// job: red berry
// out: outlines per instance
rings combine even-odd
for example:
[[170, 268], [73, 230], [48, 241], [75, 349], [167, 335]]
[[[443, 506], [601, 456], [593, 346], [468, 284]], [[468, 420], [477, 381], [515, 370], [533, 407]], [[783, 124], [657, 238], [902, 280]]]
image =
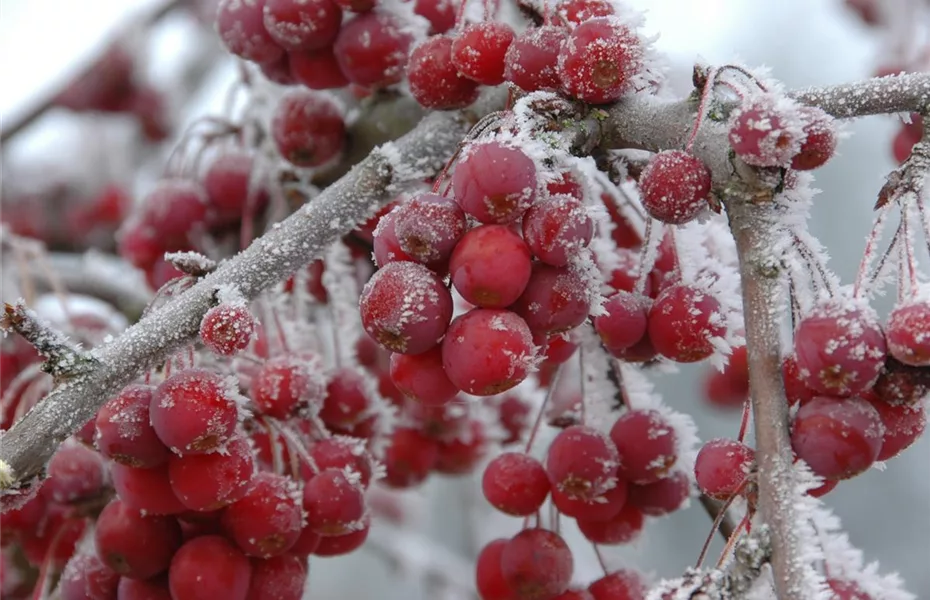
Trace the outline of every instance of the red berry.
[[378, 0], [336, 0], [336, 3], [344, 9], [347, 10], [358, 13], [363, 13], [372, 10], [378, 2]]
[[199, 511], [213, 511], [226, 506], [243, 498], [250, 489], [255, 468], [253, 451], [245, 435], [238, 433], [225, 444], [222, 450], [205, 454], [171, 456], [168, 467], [168, 476], [174, 496], [188, 509]]
[[610, 16], [615, 14], [615, 10], [612, 4], [606, 0], [563, 0], [556, 5], [555, 14], [560, 19], [568, 26], [578, 25], [590, 19]]
[[516, 596], [509, 586], [502, 571], [501, 558], [503, 552], [509, 541], [505, 539], [495, 539], [483, 547], [478, 556], [476, 567], [476, 588], [482, 600], [515, 600]]
[[317, 412], [322, 405], [325, 394], [325, 388], [322, 363], [316, 355], [308, 353], [280, 355], [265, 362], [251, 380], [251, 398], [262, 413], [280, 419], [286, 419], [311, 406], [311, 412]]
[[523, 239], [509, 227], [504, 225], [483, 225], [469, 230], [456, 245], [451, 255], [449, 269], [453, 285], [466, 301], [477, 306], [488, 308], [503, 308], [515, 302], [524, 291], [531, 275], [531, 262], [530, 251]]
[[922, 403], [912, 405], [908, 404], [892, 405], [882, 400], [875, 395], [870, 393], [862, 397], [876, 409], [884, 426], [884, 434], [880, 451], [876, 460], [884, 461], [896, 456], [909, 447], [921, 436], [926, 426], [927, 417], [925, 409]]
[[203, 317], [200, 327], [200, 338], [208, 348], [217, 354], [231, 356], [247, 348], [252, 338], [256, 324], [255, 320], [245, 303], [228, 303], [224, 302], [209, 309]]
[[879, 413], [866, 401], [858, 397], [842, 399], [819, 396], [800, 407], [793, 420], [791, 430], [792, 447], [799, 458], [805, 460], [815, 474], [830, 480], [848, 479], [863, 472], [873, 464], [881, 451], [884, 429]]
[[365, 497], [360, 475], [348, 475], [342, 470], [330, 468], [322, 471], [316, 475], [305, 484], [303, 492], [303, 507], [306, 513], [307, 525], [314, 532], [325, 537], [345, 535], [362, 528], [366, 509]]
[[183, 598], [187, 600], [213, 600], [219, 598], [226, 600], [246, 600], [251, 576], [251, 568], [248, 558], [223, 536], [208, 535], [191, 539], [181, 547], [172, 559], [169, 571], [169, 584], [172, 598]]
[[922, 117], [918, 114], [911, 113], [911, 123], [902, 124], [893, 141], [892, 152], [894, 159], [900, 164], [907, 160], [910, 155], [913, 148], [921, 139], [923, 132]]
[[870, 388], [876, 381], [885, 362], [886, 350], [885, 338], [874, 311], [866, 306], [858, 306], [845, 301], [829, 300], [818, 305], [799, 323], [795, 332], [794, 347], [801, 376], [808, 387], [822, 394], [845, 397], [858, 394]]
[[615, 355], [640, 342], [646, 334], [648, 322], [648, 301], [644, 298], [625, 291], [620, 291], [608, 297], [604, 304], [605, 314], [600, 315], [594, 319], [594, 325], [597, 332], [608, 351]]
[[619, 461], [616, 447], [607, 436], [592, 428], [578, 425], [562, 430], [554, 439], [549, 448], [546, 461], [546, 469], [553, 488], [571, 497], [590, 501], [599, 497], [609, 490], [617, 486], [617, 468]]
[[119, 580], [117, 595], [117, 600], [172, 600], [170, 593], [167, 576], [163, 576], [154, 579], [146, 580], [137, 580], [124, 577]]
[[414, 0], [414, 13], [423, 17], [429, 21], [431, 26], [429, 31], [429, 35], [446, 33], [455, 26], [456, 14], [456, 4], [447, 0]]
[[399, 245], [403, 252], [431, 268], [440, 265], [449, 259], [456, 245], [465, 233], [467, 228], [466, 217], [461, 208], [453, 201], [437, 194], [426, 193], [415, 196], [392, 212], [394, 223], [394, 231]]
[[413, 38], [400, 21], [388, 13], [374, 11], [358, 15], [343, 24], [334, 45], [334, 53], [342, 71], [351, 83], [370, 88], [384, 87], [398, 82], [402, 79], [407, 62], [407, 53]]
[[650, 216], [665, 223], [674, 224], [684, 224], [696, 218], [707, 206], [712, 184], [710, 171], [702, 161], [689, 153], [677, 150], [666, 150], [655, 155], [640, 175], [639, 183], [643, 205]]
[[509, 436], [500, 442], [505, 445], [516, 443], [522, 440], [523, 434], [529, 424], [530, 409], [529, 405], [517, 397], [508, 395], [503, 398], [498, 406], [499, 418], [500, 424]]
[[197, 454], [212, 452], [227, 442], [232, 435], [238, 420], [238, 407], [231, 394], [227, 383], [220, 375], [202, 368], [193, 368], [174, 374], [157, 387], [152, 397], [150, 408], [150, 417], [152, 425], [162, 442], [176, 453]]
[[872, 390], [885, 402], [892, 405], [908, 404], [915, 405], [930, 394], [930, 368], [909, 366], [899, 362], [890, 356], [886, 361], [881, 373]]
[[436, 35], [426, 39], [411, 51], [407, 68], [407, 77], [411, 92], [415, 100], [427, 108], [447, 110], [465, 107], [474, 102], [478, 95], [478, 83], [461, 75], [452, 61], [452, 38], [444, 35]]
[[588, 589], [595, 600], [645, 600], [647, 589], [639, 574], [630, 570], [617, 570], [591, 583]]
[[803, 131], [806, 136], [797, 155], [791, 160], [791, 168], [798, 170], [810, 170], [818, 168], [827, 162], [834, 154], [837, 143], [837, 139], [832, 117], [818, 107], [803, 106], [798, 109], [804, 122]]
[[220, 0], [216, 16], [216, 29], [222, 42], [230, 52], [244, 59], [259, 63], [269, 63], [278, 59], [284, 54], [283, 50], [269, 34], [264, 25], [263, 18], [264, 0], [243, 1], [239, 0]]
[[407, 397], [427, 405], [442, 405], [451, 401], [459, 393], [459, 389], [450, 381], [443, 367], [441, 345], [419, 355], [392, 354], [390, 365], [390, 377], [395, 386]]
[[617, 515], [608, 520], [588, 520], [579, 518], [577, 522], [579, 529], [586, 539], [596, 544], [616, 545], [630, 543], [637, 538], [644, 525], [644, 519], [643, 512], [634, 505], [625, 504]]
[[590, 297], [587, 283], [582, 272], [573, 266], [563, 267], [556, 267], [534, 262], [531, 275], [526, 287], [522, 294], [510, 308], [524, 319], [531, 330], [535, 333], [552, 334], [570, 330], [578, 326], [586, 320], [590, 309]]
[[534, 202], [536, 197], [537, 177], [535, 163], [519, 148], [494, 141], [470, 144], [464, 151], [455, 169], [452, 182], [455, 200], [464, 211], [483, 223], [506, 224], [519, 218]]
[[331, 0], [264, 0], [263, 23], [267, 32], [276, 43], [287, 51], [308, 51], [317, 50], [330, 45], [334, 42], [342, 24], [342, 12], [339, 6]]
[[327, 47], [322, 49], [308, 52], [298, 52], [289, 54], [289, 67], [292, 78], [297, 82], [312, 90], [323, 90], [343, 88], [350, 83], [342, 71], [331, 47]]
[[154, 576], [167, 569], [174, 554], [181, 545], [181, 530], [175, 518], [163, 516], [147, 516], [131, 508], [118, 499], [113, 499], [101, 512], [97, 519], [94, 536], [96, 549], [103, 562], [114, 571], [120, 575], [137, 579], [146, 579]]
[[438, 458], [438, 445], [436, 441], [427, 437], [415, 429], [407, 428], [397, 428], [391, 435], [383, 457], [383, 461], [385, 468], [385, 481], [390, 487], [403, 488], [412, 487], [421, 483], [425, 480], [435, 465]]
[[325, 537], [321, 538], [319, 543], [313, 553], [315, 556], [338, 556], [348, 554], [359, 548], [366, 541], [370, 528], [370, 519], [366, 517], [360, 527], [360, 528], [344, 535]]
[[488, 441], [482, 421], [471, 419], [450, 439], [439, 440], [437, 460], [433, 470], [439, 473], [450, 475], [470, 474], [484, 457], [488, 448]]
[[916, 366], [930, 366], [930, 303], [917, 301], [896, 306], [889, 317], [886, 334], [888, 345], [888, 352], [897, 360], [907, 365]]
[[59, 447], [47, 465], [48, 478], [45, 483], [42, 491], [56, 502], [64, 504], [82, 501], [98, 495], [103, 491], [106, 481], [106, 467], [100, 454], [70, 438]]
[[414, 258], [405, 253], [401, 247], [396, 232], [396, 225], [397, 207], [381, 217], [373, 233], [373, 253], [376, 266], [383, 269], [388, 263], [405, 261], [418, 262]]
[[497, 509], [507, 514], [515, 516], [528, 516], [538, 511], [549, 494], [550, 484], [545, 470], [539, 461], [525, 454], [513, 452], [508, 452], [498, 456], [489, 463], [484, 472], [482, 480], [482, 488], [485, 498]]
[[601, 104], [615, 101], [632, 90], [632, 78], [642, 70], [642, 47], [638, 36], [619, 18], [611, 16], [590, 19], [575, 27], [562, 46], [558, 58], [558, 71], [563, 88], [571, 95], [588, 103]]
[[336, 157], [342, 151], [345, 135], [345, 123], [338, 107], [328, 96], [312, 91], [295, 89], [286, 93], [281, 97], [272, 117], [271, 126], [271, 135], [279, 152], [285, 160], [298, 167], [317, 167]]
[[169, 478], [167, 465], [146, 469], [134, 468], [114, 463], [109, 466], [114, 487], [119, 498], [133, 508], [151, 515], [160, 515], [177, 514], [183, 512], [188, 509], [178, 498], [173, 491]]
[[237, 220], [245, 213], [256, 213], [267, 201], [267, 192], [250, 184], [254, 163], [253, 156], [246, 151], [232, 151], [220, 155], [211, 162], [203, 178], [203, 187], [207, 194], [210, 208], [218, 214], [214, 218], [224, 222]]
[[641, 510], [644, 514], [652, 516], [662, 516], [674, 512], [683, 507], [690, 495], [691, 489], [691, 483], [687, 475], [682, 471], [676, 471], [653, 484], [639, 485], [629, 484], [627, 502]]
[[[160, 181], [152, 191], [143, 198], [141, 218], [145, 225], [151, 227], [155, 235], [163, 239], [162, 244], [167, 247], [177, 245], [173, 242], [178, 238], [185, 238], [193, 226], [206, 220], [209, 202], [206, 192], [199, 183], [184, 179], [165, 179]], [[164, 238], [175, 238], [170, 240]]]
[[524, 320], [514, 313], [506, 310], [476, 308], [456, 318], [451, 324], [442, 344], [442, 359], [447, 376], [454, 385], [467, 393], [482, 396], [488, 396], [500, 393], [512, 388], [524, 380], [536, 363], [536, 356], [531, 333]]
[[798, 403], [805, 403], [817, 395], [817, 393], [809, 388], [802, 378], [799, 365], [798, 367], [797, 358], [794, 354], [790, 354], [783, 359], [782, 366], [782, 372], [784, 385], [789, 406], [793, 406]]
[[252, 569], [247, 596], [249, 600], [301, 600], [304, 596], [308, 566], [305, 558], [292, 554], [286, 554], [266, 559], [251, 559], [251, 565]]
[[505, 56], [515, 36], [513, 29], [505, 23], [489, 21], [478, 23], [468, 23], [453, 41], [452, 48], [452, 62], [461, 74], [481, 84], [494, 86], [504, 82]]
[[761, 167], [788, 167], [799, 152], [804, 139], [803, 122], [800, 114], [794, 105], [784, 103], [773, 95], [758, 95], [749, 99], [745, 106], [737, 111], [731, 121], [729, 133], [729, 142], [737, 156], [748, 164]]
[[[321, 471], [327, 469], [337, 469], [358, 478], [360, 484], [364, 487], [368, 486], [372, 477], [373, 465], [373, 459], [366, 448], [365, 444], [358, 439], [345, 436], [334, 436], [317, 441], [309, 448], [308, 453], [316, 468]], [[310, 479], [312, 475], [308, 478], [305, 474], [305, 478]]]
[[708, 373], [705, 379], [705, 396], [711, 404], [723, 408], [741, 408], [749, 397], [748, 355], [746, 345], [733, 348], [727, 364], [722, 372], [715, 369]]
[[572, 576], [574, 563], [571, 551], [563, 539], [557, 533], [539, 528], [523, 530], [506, 543], [501, 554], [501, 572], [507, 584], [520, 600], [540, 600], [554, 598], [568, 589]]
[[119, 394], [108, 401], [98, 412], [95, 422], [96, 428], [95, 446], [102, 455], [127, 466], [145, 468], [155, 467], [163, 464], [168, 460], [170, 452], [157, 435], [150, 422], [149, 413], [154, 387], [140, 384], [133, 384], [123, 389]]
[[299, 490], [290, 478], [270, 473], [259, 473], [253, 479], [251, 488], [245, 496], [225, 509], [222, 519], [224, 529], [244, 553], [250, 556], [265, 558], [282, 554], [288, 550], [297, 541], [303, 526], [303, 518]]
[[678, 362], [687, 363], [700, 361], [712, 355], [715, 349], [711, 339], [725, 335], [726, 331], [720, 305], [717, 299], [707, 291], [684, 284], [675, 284], [665, 289], [656, 299], [649, 312], [648, 335], [655, 349], [666, 358]]
[[65, 566], [60, 579], [58, 589], [58, 596], [62, 600], [106, 600], [115, 599], [119, 582], [119, 575], [106, 566], [98, 557], [92, 554], [79, 553], [70, 558]]
[[330, 428], [343, 430], [350, 429], [362, 423], [366, 417], [370, 416], [368, 410], [371, 404], [366, 378], [355, 368], [343, 368], [335, 371], [332, 375], [326, 389], [326, 395], [318, 417]]
[[525, 213], [522, 224], [522, 231], [527, 244], [535, 257], [547, 264], [554, 266], [566, 266], [583, 248], [587, 247], [593, 237], [594, 229], [593, 223], [582, 203], [570, 195], [555, 195], [536, 203]]
[[527, 92], [542, 90], [559, 90], [561, 86], [558, 63], [561, 49], [568, 35], [568, 30], [559, 27], [545, 25], [540, 27], [530, 27], [512, 41], [505, 55], [505, 79]]
[[727, 500], [733, 496], [744, 482], [753, 467], [755, 456], [754, 450], [741, 442], [725, 439], [714, 439], [703, 445], [697, 456], [695, 464], [695, 478], [700, 489], [706, 495], [719, 500]]
[[392, 262], [379, 269], [363, 288], [360, 301], [360, 312], [365, 331], [383, 347], [391, 351], [406, 354], [418, 354], [435, 346], [446, 332], [453, 312], [451, 295], [437, 275], [422, 265], [410, 262]]
[[628, 487], [627, 482], [618, 478], [615, 485], [602, 494], [592, 499], [566, 493], [557, 488], [552, 488], [552, 502], [560, 513], [573, 518], [597, 521], [607, 521], [617, 516], [627, 501]]
[[665, 477], [677, 460], [677, 435], [674, 429], [660, 413], [654, 410], [642, 410], [634, 409], [623, 414], [614, 424], [610, 432], [610, 438], [617, 448], [619, 459], [619, 473], [631, 482], [640, 485], [651, 484]]

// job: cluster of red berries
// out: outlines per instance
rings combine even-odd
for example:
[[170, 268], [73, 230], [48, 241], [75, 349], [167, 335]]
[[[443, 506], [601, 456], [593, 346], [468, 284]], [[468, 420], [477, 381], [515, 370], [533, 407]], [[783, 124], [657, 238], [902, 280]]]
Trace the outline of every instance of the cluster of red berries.
[[[532, 27], [518, 35], [508, 24], [491, 20], [465, 24], [450, 33], [457, 20], [453, 4], [434, 0], [416, 0], [409, 15], [389, 12], [374, 0], [265, 0], [250, 2], [225, 0], [219, 4], [215, 27], [230, 53], [258, 64], [268, 79], [284, 85], [300, 84], [312, 90], [338, 89], [351, 84], [361, 93], [397, 84], [406, 76], [414, 98], [425, 107], [439, 109], [462, 108], [476, 100], [481, 85], [496, 86], [507, 81], [528, 92], [540, 90], [564, 91], [571, 96], [592, 104], [610, 103], [635, 89], [635, 78], [643, 71], [645, 45], [628, 22], [619, 16], [614, 5], [604, 0], [564, 0], [554, 10], [553, 18], [540, 27]], [[418, 29], [413, 14], [428, 20], [430, 37], [415, 45]], [[354, 13], [347, 19], [343, 11]]]
[[89, 69], [74, 80], [55, 98], [55, 104], [67, 109], [80, 112], [124, 113], [131, 115], [137, 119], [146, 138], [152, 142], [164, 141], [170, 133], [164, 98], [159, 91], [138, 81], [138, 64], [131, 52], [122, 44], [116, 43], [109, 47], [103, 55]]
[[125, 221], [119, 233], [119, 252], [130, 263], [145, 272], [150, 286], [154, 289], [183, 274], [164, 260], [165, 253], [198, 250], [202, 249], [204, 236], [210, 234], [215, 238], [230, 237], [238, 243], [241, 222], [257, 218], [268, 202], [268, 196], [263, 187], [254, 185], [252, 179], [255, 167], [253, 155], [247, 151], [235, 149], [226, 151], [216, 156], [200, 178], [174, 177], [161, 180], [142, 200], [129, 219]]

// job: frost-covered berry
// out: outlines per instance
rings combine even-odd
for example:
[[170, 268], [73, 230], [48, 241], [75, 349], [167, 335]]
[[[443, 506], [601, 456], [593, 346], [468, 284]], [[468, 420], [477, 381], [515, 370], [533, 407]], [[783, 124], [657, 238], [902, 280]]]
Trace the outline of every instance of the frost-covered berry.
[[215, 451], [231, 438], [238, 420], [238, 407], [230, 392], [228, 384], [220, 375], [202, 368], [193, 368], [173, 374], [158, 386], [153, 394], [150, 406], [151, 423], [160, 440], [173, 451], [180, 454], [201, 454]]
[[798, 170], [810, 170], [818, 168], [827, 162], [834, 154], [837, 143], [837, 136], [833, 119], [820, 108], [804, 106], [798, 110], [804, 121], [803, 131], [806, 136], [797, 155], [791, 160], [791, 168]]
[[524, 240], [510, 227], [503, 225], [483, 225], [470, 229], [456, 245], [449, 262], [449, 271], [454, 287], [465, 300], [477, 306], [488, 308], [504, 308], [514, 303], [524, 291], [530, 279], [532, 268], [530, 251]]
[[463, 210], [483, 223], [494, 223], [505, 224], [517, 219], [532, 205], [536, 198], [537, 176], [535, 164], [520, 148], [492, 141], [470, 145], [457, 165], [453, 177], [453, 192], [455, 200]]
[[889, 353], [897, 360], [907, 365], [919, 367], [924, 366], [930, 366], [930, 303], [916, 301], [898, 306], [892, 311], [889, 317], [886, 333]]
[[391, 351], [406, 354], [416, 354], [424, 352], [437, 344], [448, 328], [453, 310], [451, 295], [437, 275], [424, 266], [411, 262], [392, 262], [380, 269], [363, 288], [360, 300], [360, 309], [363, 326], [368, 334], [383, 347]]
[[816, 305], [811, 313], [801, 320], [795, 332], [794, 347], [800, 374], [806, 385], [820, 394], [844, 397], [858, 394], [870, 388], [878, 378], [885, 362], [886, 352], [886, 342], [876, 314], [870, 307], [839, 299], [832, 299]]
[[439, 266], [448, 259], [459, 240], [465, 234], [467, 227], [466, 216], [460, 207], [452, 200], [432, 193], [425, 193], [413, 197], [410, 201], [397, 207], [391, 214], [394, 222], [394, 230], [398, 244], [403, 251], [417, 261], [431, 267]]
[[247, 348], [252, 339], [256, 323], [247, 305], [242, 303], [222, 303], [209, 309], [203, 317], [200, 327], [200, 337], [204, 344], [212, 351], [221, 355], [230, 356]]
[[342, 23], [342, 9], [332, 0], [264, 0], [263, 23], [268, 34], [280, 46], [290, 52], [311, 51], [325, 48], [334, 42]]
[[862, 398], [836, 398], [819, 396], [800, 407], [794, 418], [791, 428], [791, 441], [793, 450], [799, 458], [804, 460], [815, 474], [830, 480], [848, 479], [863, 472], [875, 462], [881, 450], [884, 433], [884, 426], [876, 409]]
[[617, 486], [617, 470], [620, 459], [615, 445], [608, 436], [595, 429], [581, 425], [569, 427], [560, 432], [554, 439], [549, 448], [546, 461], [546, 468], [553, 490], [581, 500], [592, 501], [602, 496], [609, 490]]
[[601, 340], [608, 351], [616, 355], [640, 342], [647, 333], [649, 301], [644, 297], [624, 291], [619, 291], [607, 298], [604, 305], [605, 313], [594, 318], [594, 326]]
[[268, 63], [276, 61], [284, 55], [284, 51], [266, 30], [263, 19], [263, 2], [234, 0], [221, 0], [217, 8], [216, 21], [216, 29], [222, 42], [230, 52], [244, 59], [259, 63]]
[[884, 433], [881, 450], [876, 460], [887, 460], [896, 456], [909, 447], [922, 435], [926, 425], [927, 416], [923, 403], [893, 405], [886, 402], [873, 393], [868, 393], [861, 396], [872, 405], [878, 412], [884, 426]]
[[754, 450], [746, 445], [735, 440], [723, 439], [715, 439], [704, 444], [699, 452], [695, 461], [695, 478], [698, 486], [704, 494], [719, 500], [727, 500], [732, 497], [744, 482], [753, 465], [755, 454]]
[[379, 88], [399, 82], [403, 78], [409, 48], [413, 38], [403, 23], [388, 12], [373, 11], [358, 15], [343, 24], [334, 44], [334, 54], [342, 71], [350, 82], [368, 88]]
[[795, 156], [800, 152], [805, 136], [803, 129], [805, 123], [794, 103], [768, 94], [760, 94], [749, 99], [743, 107], [737, 111], [731, 121], [729, 133], [729, 142], [735, 153], [748, 164], [761, 167], [788, 167]]
[[650, 309], [649, 315], [648, 336], [656, 350], [668, 359], [684, 363], [700, 361], [712, 355], [714, 351], [713, 338], [722, 337], [726, 331], [719, 301], [711, 294], [696, 287], [683, 284], [675, 284], [665, 289], [658, 297]]
[[501, 571], [507, 584], [515, 593], [517, 598], [535, 599], [554, 598], [567, 590], [571, 580], [574, 563], [571, 550], [560, 535], [554, 532], [538, 528], [522, 530], [504, 545], [501, 555]]
[[168, 460], [170, 452], [157, 435], [150, 422], [149, 413], [154, 386], [133, 384], [123, 389], [118, 395], [112, 398], [99, 410], [95, 420], [96, 433], [95, 446], [102, 455], [124, 465], [140, 468], [151, 468], [164, 464]]
[[498, 85], [504, 82], [505, 56], [515, 36], [514, 30], [504, 22], [487, 21], [480, 23], [468, 23], [455, 38], [452, 44], [452, 62], [461, 74], [476, 82], [486, 85]]
[[590, 243], [594, 232], [594, 225], [583, 204], [571, 195], [560, 194], [536, 203], [525, 213], [522, 224], [524, 238], [531, 251], [541, 261], [554, 266], [565, 266], [584, 248]]
[[670, 423], [656, 410], [633, 409], [627, 412], [617, 419], [610, 431], [610, 438], [617, 449], [619, 460], [619, 473], [627, 480], [639, 486], [654, 483], [664, 478], [677, 461], [677, 433]]
[[485, 497], [495, 508], [509, 515], [518, 516], [530, 515], [537, 512], [549, 494], [550, 484], [545, 470], [539, 461], [525, 454], [514, 452], [508, 452], [498, 456], [489, 463], [484, 472], [482, 479], [482, 489]]
[[632, 79], [642, 68], [642, 45], [637, 35], [619, 18], [611, 16], [590, 19], [575, 27], [562, 46], [558, 58], [558, 72], [563, 88], [576, 98], [592, 104], [602, 104], [617, 100], [632, 89]]
[[695, 219], [707, 205], [712, 184], [710, 171], [702, 161], [691, 154], [680, 150], [666, 150], [655, 155], [640, 175], [639, 184], [644, 208], [654, 218], [668, 224], [683, 224]]
[[560, 51], [568, 33], [565, 28], [545, 25], [540, 27], [530, 28], [515, 38], [510, 45], [505, 56], [505, 65], [504, 78], [527, 92], [543, 90], [558, 90], [561, 86], [558, 65]]
[[524, 319], [534, 333], [552, 334], [570, 330], [584, 322], [590, 310], [590, 297], [587, 284], [581, 272], [572, 266], [564, 267], [555, 267], [540, 263], [534, 263], [529, 281], [524, 291], [510, 308]]
[[457, 318], [451, 323], [442, 344], [443, 365], [450, 380], [455, 386], [469, 394], [484, 396], [494, 395], [510, 389], [523, 381], [537, 362], [536, 351], [530, 330], [525, 321], [516, 314], [507, 310], [476, 308]]
[[274, 112], [271, 123], [271, 135], [278, 150], [284, 159], [298, 167], [313, 167], [321, 165], [338, 155], [343, 146], [345, 134], [345, 126], [343, 118], [336, 104], [327, 95], [307, 90], [291, 90], [281, 98]]
[[407, 68], [407, 77], [412, 96], [421, 105], [428, 108], [447, 110], [465, 107], [474, 102], [478, 95], [478, 82], [461, 75], [453, 63], [452, 55], [453, 39], [445, 35], [436, 35], [428, 38], [411, 51]]

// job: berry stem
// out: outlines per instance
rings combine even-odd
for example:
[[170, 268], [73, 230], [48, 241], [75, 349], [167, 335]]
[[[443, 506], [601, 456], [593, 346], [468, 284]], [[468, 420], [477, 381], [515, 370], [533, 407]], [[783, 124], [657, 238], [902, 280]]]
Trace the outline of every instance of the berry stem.
[[740, 426], [737, 439], [739, 442], [743, 442], [747, 431], [751, 413], [751, 406], [750, 399], [747, 397], [743, 404]]
[[706, 114], [708, 103], [713, 93], [717, 78], [720, 72], [719, 68], [711, 68], [707, 76], [707, 79], [701, 94], [700, 100], [693, 127], [685, 147], [685, 151], [691, 152], [696, 136]]
[[888, 213], [887, 207], [882, 207], [878, 212], [867, 240], [855, 281], [853, 290], [853, 294], [855, 298], [861, 297], [862, 289], [862, 285], [871, 267], [871, 265], [877, 251], [877, 246], [882, 234]]
[[748, 526], [751, 517], [753, 513], [750, 509], [743, 517], [737, 525], [736, 528], [728, 540], [718, 560], [716, 568], [720, 568], [722, 565], [725, 559], [733, 548], [742, 530]]
[[20, 300], [15, 305], [5, 304], [5, 312], [0, 318], [0, 330], [6, 332], [15, 331], [31, 344], [47, 360], [42, 369], [58, 378], [77, 375], [91, 367], [95, 359], [75, 345], [62, 334], [43, 321]]
[[533, 443], [538, 432], [546, 409], [559, 383], [563, 370], [564, 363], [557, 367], [555, 373], [550, 381], [548, 390], [544, 399], [538, 410], [534, 423], [524, 449], [524, 454], [529, 454], [532, 448]]
[[[913, 242], [913, 237], [911, 232], [910, 223], [911, 215], [910, 204], [905, 204], [902, 208], [902, 218], [903, 250], [906, 258], [907, 280], [906, 284], [902, 283], [902, 288], [906, 289], [905, 296], [898, 298], [901, 300], [906, 297], [915, 293], [918, 287], [916, 258], [914, 253]], [[903, 273], [899, 274], [903, 278]]]
[[636, 294], [641, 295], [645, 294], [645, 286], [657, 258], [659, 245], [661, 244], [661, 238], [664, 228], [660, 225], [656, 227], [655, 220], [651, 218], [647, 218], [645, 222], [644, 243], [640, 255], [640, 263], [634, 290]]
[[817, 274], [823, 286], [831, 297], [836, 294], [837, 280], [835, 275], [828, 271], [821, 258], [811, 248], [806, 237], [795, 232], [793, 248], [797, 251], [799, 255], [806, 264], [810, 272]]
[[597, 544], [592, 543], [592, 547], [597, 558], [599, 564], [605, 576], [609, 574], [609, 570], [603, 557], [599, 547]]
[[[723, 522], [727, 517], [729, 508], [745, 489], [750, 479], [747, 476], [734, 491], [733, 495], [724, 502], [719, 508], [715, 517], [710, 531], [706, 538], [696, 563], [695, 569], [700, 569], [705, 559], [715, 532], [720, 529]], [[738, 529], [738, 525], [736, 529], [731, 528], [730, 532], [725, 534], [728, 541], [733, 539]]]

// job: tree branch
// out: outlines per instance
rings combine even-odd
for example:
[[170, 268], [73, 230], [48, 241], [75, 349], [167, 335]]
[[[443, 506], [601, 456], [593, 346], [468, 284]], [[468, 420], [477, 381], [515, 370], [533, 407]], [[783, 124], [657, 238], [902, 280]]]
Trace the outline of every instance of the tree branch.
[[777, 594], [779, 600], [803, 600], [802, 570], [798, 564], [800, 543], [795, 525], [796, 518], [793, 497], [795, 485], [792, 469], [793, 455], [789, 436], [788, 407], [781, 371], [780, 317], [784, 307], [779, 259], [771, 250], [776, 244], [777, 217], [772, 200], [759, 202], [757, 191], [747, 184], [743, 190], [735, 181], [723, 198], [739, 257], [748, 357], [750, 392], [754, 417], [759, 496], [758, 507], [762, 522], [770, 528], [772, 549], [771, 560]]
[[190, 289], [131, 327], [116, 339], [92, 352], [98, 363], [92, 370], [57, 387], [3, 436], [0, 458], [9, 468], [11, 484], [0, 480], [0, 490], [26, 483], [43, 473], [44, 466], [59, 444], [90, 419], [107, 399], [145, 370], [163, 360], [197, 334], [202, 317], [212, 304], [214, 291], [222, 285], [235, 286], [245, 298], [253, 299], [264, 289], [285, 278], [316, 257], [344, 233], [369, 217], [400, 186], [436, 174], [479, 116], [471, 112], [447, 113], [430, 114], [409, 134], [374, 151], [347, 174], [306, 205]]
[[870, 115], [906, 112], [926, 113], [930, 107], [930, 75], [923, 73], [912, 73], [882, 77], [854, 83], [821, 87], [813, 87], [789, 94], [801, 103], [819, 107], [836, 118], [852, 118]]
[[19, 301], [15, 305], [5, 304], [4, 314], [0, 318], [0, 329], [5, 332], [15, 331], [34, 346], [37, 351], [47, 360], [42, 369], [57, 378], [65, 376], [79, 375], [93, 366], [93, 359], [90, 354], [76, 346], [63, 334], [41, 320], [37, 314], [27, 308], [23, 302]]

